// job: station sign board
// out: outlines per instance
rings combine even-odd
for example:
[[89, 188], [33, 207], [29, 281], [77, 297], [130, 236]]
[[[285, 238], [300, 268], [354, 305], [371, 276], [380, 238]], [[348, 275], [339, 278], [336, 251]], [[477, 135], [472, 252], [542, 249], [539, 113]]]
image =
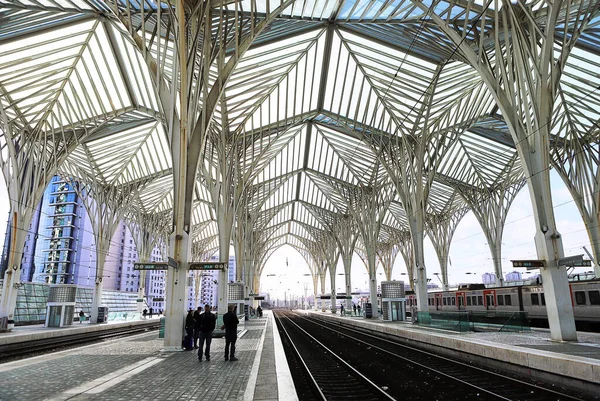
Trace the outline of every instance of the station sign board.
[[190, 262], [189, 265], [189, 270], [227, 270], [228, 264], [227, 262]]
[[164, 262], [151, 262], [153, 263], [147, 262], [149, 263], [134, 263], [134, 270], [144, 270], [142, 271], [151, 270], [168, 270], [168, 264]]
[[255, 295], [254, 300], [263, 300], [266, 298], [263, 296], [256, 296]]
[[543, 260], [511, 260], [512, 264], [513, 262], [513, 267], [517, 267], [526, 268], [529, 270], [532, 269], [536, 269], [545, 267], [545, 264]]
[[179, 261], [175, 260], [174, 258], [168, 257], [168, 266], [175, 268], [173, 269], [178, 269], [179, 267]]
[[578, 265], [579, 264], [583, 263], [583, 256], [581, 253], [580, 255], [576, 255], [568, 257], [560, 258], [558, 261], [558, 265], [561, 266], [574, 267]]
[[591, 267], [592, 265], [591, 260], [583, 260], [579, 262], [574, 262], [568, 266], [572, 267]]

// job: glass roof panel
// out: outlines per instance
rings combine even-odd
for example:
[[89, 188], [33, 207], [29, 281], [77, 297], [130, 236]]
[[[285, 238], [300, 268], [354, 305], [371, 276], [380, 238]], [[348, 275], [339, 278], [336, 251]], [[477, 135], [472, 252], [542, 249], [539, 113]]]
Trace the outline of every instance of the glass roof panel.
[[253, 48], [247, 52], [240, 62], [236, 71], [228, 82], [226, 89], [228, 115], [230, 130], [235, 131], [240, 125], [248, 124], [250, 116], [260, 115], [262, 125], [266, 125], [289, 118], [316, 108], [318, 89], [318, 78], [320, 73], [324, 43], [323, 29], [294, 38], [273, 44]]

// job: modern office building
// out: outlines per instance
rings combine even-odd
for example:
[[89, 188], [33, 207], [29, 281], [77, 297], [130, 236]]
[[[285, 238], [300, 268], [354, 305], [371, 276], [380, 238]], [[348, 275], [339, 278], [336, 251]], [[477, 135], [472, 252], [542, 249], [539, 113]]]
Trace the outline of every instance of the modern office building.
[[[25, 283], [29, 282], [53, 284], [60, 283], [75, 284], [81, 287], [93, 287], [96, 279], [96, 245], [90, 220], [81, 198], [70, 184], [56, 175], [46, 189], [33, 217], [23, 250], [21, 281]], [[124, 222], [120, 222], [112, 239], [105, 262], [103, 274], [103, 289], [109, 291], [138, 292], [140, 281], [140, 272], [133, 269], [139, 256], [131, 233]], [[193, 309], [206, 304], [216, 307], [218, 302], [218, 271], [198, 272], [198, 280], [190, 279], [188, 291], [188, 307]], [[148, 271], [146, 275], [146, 289], [145, 300], [147, 309], [152, 307], [154, 312], [165, 311], [165, 299], [166, 271]], [[235, 282], [236, 268], [235, 256], [230, 256], [228, 267], [228, 283]], [[164, 261], [166, 253], [164, 249], [157, 247], [152, 251], [150, 262]], [[7, 259], [7, 248], [4, 247], [2, 260]], [[8, 234], [5, 241], [8, 245]]]

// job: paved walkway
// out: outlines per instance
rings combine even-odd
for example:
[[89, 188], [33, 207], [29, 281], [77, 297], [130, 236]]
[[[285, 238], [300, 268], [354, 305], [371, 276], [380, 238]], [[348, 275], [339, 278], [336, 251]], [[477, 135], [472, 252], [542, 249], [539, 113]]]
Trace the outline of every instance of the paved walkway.
[[290, 400], [290, 398], [280, 398], [280, 386], [296, 395], [290, 380], [279, 385], [272, 385], [273, 377], [279, 382], [277, 373], [287, 368], [286, 362], [276, 358], [274, 354], [284, 352], [274, 350], [278, 337], [274, 339], [272, 316], [267, 313], [264, 318], [247, 321], [245, 328], [237, 342], [236, 356], [239, 362], [224, 361], [224, 338], [213, 338], [211, 349], [211, 361], [198, 362], [196, 350], [171, 353], [160, 352], [164, 341], [157, 338], [157, 333], [147, 334], [116, 340], [0, 365], [0, 400], [107, 400], [248, 400], [257, 399]]

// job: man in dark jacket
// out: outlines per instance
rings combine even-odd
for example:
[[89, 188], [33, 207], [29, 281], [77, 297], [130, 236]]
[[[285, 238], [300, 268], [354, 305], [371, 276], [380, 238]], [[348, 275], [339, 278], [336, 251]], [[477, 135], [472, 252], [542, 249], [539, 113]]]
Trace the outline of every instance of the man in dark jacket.
[[205, 307], [204, 313], [200, 314], [196, 320], [196, 329], [199, 334], [199, 339], [198, 360], [202, 362], [202, 358], [203, 348], [206, 340], [206, 348], [204, 353], [207, 361], [210, 361], [210, 347], [212, 340], [212, 335], [216, 325], [216, 316], [212, 313], [210, 309], [210, 305], [206, 304]]
[[224, 324], [220, 329], [225, 329], [225, 337], [226, 341], [225, 350], [225, 360], [237, 361], [238, 360], [235, 356], [235, 345], [237, 338], [237, 325], [240, 323], [235, 312], [235, 305], [228, 305], [228, 312], [223, 316], [223, 320]]

